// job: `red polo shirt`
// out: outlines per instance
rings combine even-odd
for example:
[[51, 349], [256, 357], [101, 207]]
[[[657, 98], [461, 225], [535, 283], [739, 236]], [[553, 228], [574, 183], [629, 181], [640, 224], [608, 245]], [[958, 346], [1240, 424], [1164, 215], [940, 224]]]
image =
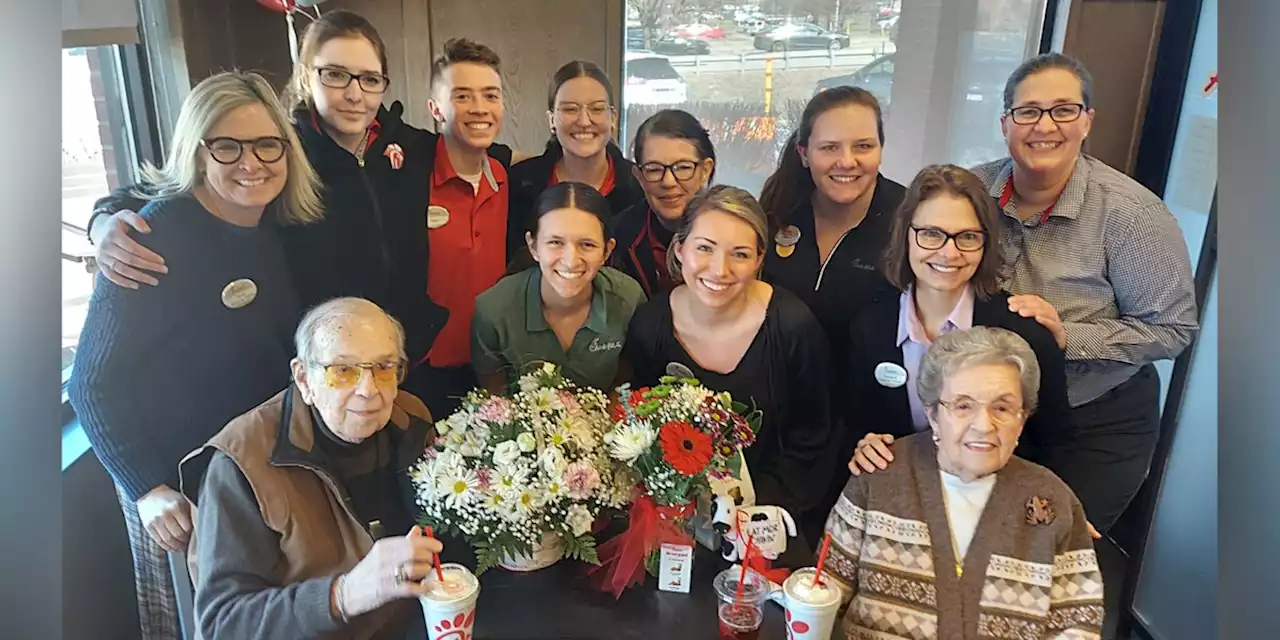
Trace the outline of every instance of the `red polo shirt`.
[[[616, 181], [614, 163], [611, 156], [606, 156], [607, 160], [607, 172], [599, 190], [601, 194], [607, 196], [614, 189]], [[557, 169], [553, 167], [553, 171], [549, 185], [554, 185], [560, 182]]]
[[478, 193], [471, 183], [458, 176], [449, 158], [443, 135], [437, 144], [430, 199], [430, 206], [446, 208], [449, 217], [441, 226], [429, 230], [430, 251], [428, 281], [428, 293], [432, 300], [448, 309], [451, 315], [427, 356], [431, 367], [461, 366], [469, 363], [470, 330], [475, 298], [497, 282], [504, 275], [506, 256], [506, 233], [508, 210], [507, 173], [499, 161], [487, 157], [488, 170], [481, 175]]

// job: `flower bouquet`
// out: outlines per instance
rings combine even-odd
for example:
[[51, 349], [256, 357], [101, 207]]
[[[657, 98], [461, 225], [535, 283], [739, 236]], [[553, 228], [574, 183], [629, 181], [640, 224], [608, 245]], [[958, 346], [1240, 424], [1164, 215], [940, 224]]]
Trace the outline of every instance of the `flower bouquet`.
[[549, 565], [563, 556], [594, 564], [599, 564], [592, 526], [603, 509], [621, 507], [629, 499], [633, 480], [610, 458], [603, 436], [611, 424], [607, 397], [599, 390], [580, 388], [564, 378], [556, 366], [547, 364], [519, 378], [516, 391], [509, 399], [476, 389], [465, 397], [459, 410], [436, 425], [438, 438], [410, 472], [423, 521], [441, 532], [458, 534], [475, 548], [478, 574], [495, 566], [524, 571]]
[[642, 581], [646, 570], [656, 574], [657, 552], [663, 544], [693, 545], [687, 528], [698, 497], [710, 494], [712, 482], [737, 476], [742, 466], [741, 451], [754, 443], [759, 412], [746, 413], [746, 406], [733, 401], [728, 393], [712, 393], [695, 379], [665, 376], [656, 387], [631, 390], [627, 384], [619, 388], [621, 400], [612, 410], [613, 426], [604, 436], [609, 455], [637, 474], [638, 480], [627, 530], [600, 547], [601, 568], [590, 570], [598, 576], [599, 586], [619, 596], [626, 587]]

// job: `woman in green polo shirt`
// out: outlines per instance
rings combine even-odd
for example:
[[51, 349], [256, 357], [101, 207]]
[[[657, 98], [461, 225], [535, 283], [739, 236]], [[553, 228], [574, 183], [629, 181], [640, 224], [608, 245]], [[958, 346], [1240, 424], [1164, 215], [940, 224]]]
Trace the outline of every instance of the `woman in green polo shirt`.
[[595, 189], [583, 183], [565, 182], [546, 188], [535, 205], [533, 228], [525, 237], [536, 266], [506, 277], [478, 297], [472, 328], [472, 365], [482, 386], [494, 393], [505, 393], [513, 381], [531, 364], [547, 362], [559, 365], [567, 377], [580, 384], [610, 392], [617, 382], [628, 323], [636, 307], [646, 299], [638, 282], [614, 268], [603, 266], [615, 245], [604, 223], [610, 213], [607, 200]]

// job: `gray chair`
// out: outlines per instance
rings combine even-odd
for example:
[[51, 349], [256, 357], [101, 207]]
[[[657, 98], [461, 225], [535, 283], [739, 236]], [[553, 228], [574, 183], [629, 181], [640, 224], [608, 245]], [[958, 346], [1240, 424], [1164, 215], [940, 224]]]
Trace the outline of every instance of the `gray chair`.
[[169, 552], [169, 558], [177, 608], [177, 612], [183, 639], [188, 640], [196, 640], [194, 609], [194, 586], [188, 569], [186, 552]]

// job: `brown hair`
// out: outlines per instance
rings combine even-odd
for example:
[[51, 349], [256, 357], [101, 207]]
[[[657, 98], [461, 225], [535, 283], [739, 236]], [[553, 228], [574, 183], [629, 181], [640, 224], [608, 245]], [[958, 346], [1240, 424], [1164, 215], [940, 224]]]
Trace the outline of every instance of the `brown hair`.
[[495, 72], [501, 74], [500, 59], [497, 53], [489, 47], [466, 38], [451, 38], [444, 43], [441, 54], [434, 59], [432, 65], [431, 87], [433, 91], [447, 68], [454, 64], [467, 62], [480, 64], [491, 67]]
[[334, 38], [363, 38], [373, 46], [381, 64], [381, 73], [385, 76], [388, 70], [386, 47], [378, 32], [368, 20], [353, 12], [343, 9], [336, 9], [324, 13], [307, 27], [300, 44], [298, 59], [293, 68], [292, 75], [284, 92], [284, 106], [291, 112], [301, 107], [311, 108], [313, 104], [310, 87], [310, 75], [313, 71], [312, 63], [323, 45]]
[[767, 224], [764, 212], [757, 200], [746, 190], [728, 185], [716, 185], [696, 195], [687, 205], [681, 217], [678, 229], [674, 234], [671, 247], [667, 253], [667, 268], [674, 284], [683, 284], [682, 265], [674, 248], [677, 243], [682, 244], [687, 240], [698, 217], [708, 211], [719, 211], [735, 216], [750, 226], [756, 234], [757, 250], [762, 256], [767, 246]]
[[916, 211], [922, 203], [939, 195], [946, 194], [966, 199], [973, 208], [984, 235], [984, 251], [983, 256], [970, 282], [976, 298], [986, 301], [1000, 290], [1000, 273], [1003, 263], [1003, 253], [1001, 247], [1001, 226], [997, 209], [982, 181], [970, 171], [953, 164], [938, 164], [925, 167], [915, 177], [908, 188], [904, 199], [893, 215], [887, 245], [883, 255], [881, 268], [889, 282], [902, 292], [916, 279], [909, 260], [908, 233]]
[[810, 171], [803, 165], [799, 150], [800, 145], [808, 145], [816, 119], [828, 111], [851, 105], [860, 105], [871, 109], [875, 114], [879, 144], [883, 146], [885, 138], [881, 107], [874, 95], [861, 87], [840, 86], [821, 92], [810, 99], [803, 112], [799, 125], [787, 140], [780, 156], [777, 169], [766, 181], [762, 189], [760, 202], [768, 218], [771, 230], [776, 231], [786, 225], [790, 213], [799, 205], [808, 203], [815, 187]]

